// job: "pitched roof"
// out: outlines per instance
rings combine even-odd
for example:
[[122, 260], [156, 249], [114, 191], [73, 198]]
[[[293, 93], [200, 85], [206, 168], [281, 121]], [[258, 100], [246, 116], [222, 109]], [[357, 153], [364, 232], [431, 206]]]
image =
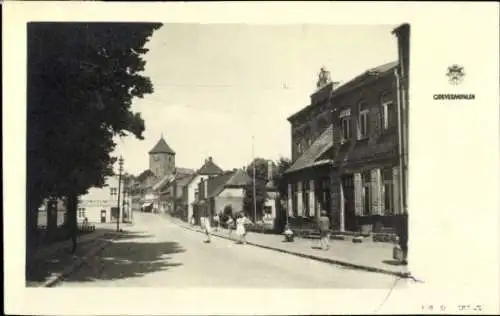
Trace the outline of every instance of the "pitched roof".
[[197, 172], [195, 171], [197, 170], [187, 168], [177, 167], [176, 166], [175, 170], [177, 174], [186, 175], [191, 175]]
[[158, 153], [162, 153], [175, 154], [175, 153], [171, 147], [167, 144], [163, 137], [162, 137], [149, 153], [150, 154]]
[[147, 178], [150, 176], [154, 176], [154, 173], [149, 169], [148, 169], [144, 171], [139, 175], [136, 178], [137, 181], [142, 182]]
[[[322, 87], [312, 95], [321, 94], [322, 95], [321, 99], [327, 96], [322, 94], [327, 94], [332, 98], [355, 89], [375, 80], [380, 76], [386, 74], [394, 69], [398, 65], [398, 61], [392, 61], [367, 70], [334, 89], [333, 88], [335, 83], [332, 82]], [[307, 106], [296, 112], [287, 118], [288, 122], [292, 120], [308, 109], [318, 105], [314, 103]]]
[[225, 184], [225, 186], [245, 186], [249, 184], [252, 180], [245, 171], [241, 169], [237, 169]]
[[212, 157], [209, 157], [209, 158], [205, 160], [205, 162], [201, 168], [199, 169], [197, 173], [201, 175], [219, 175], [224, 173], [224, 171], [218, 166], [214, 163]]
[[175, 177], [173, 175], [169, 174], [167, 175], [166, 175], [161, 179], [153, 186], [153, 190], [156, 190], [161, 189], [166, 185], [174, 180]]
[[223, 189], [228, 180], [233, 176], [235, 172], [231, 171], [215, 177], [209, 178], [205, 181], [208, 181], [207, 188], [207, 192], [206, 197], [209, 198], [217, 196]]
[[289, 173], [303, 169], [314, 165], [317, 159], [324, 153], [328, 150], [333, 146], [333, 127], [330, 125], [313, 143], [292, 165], [292, 166], [285, 171], [285, 173]]
[[177, 186], [183, 187], [187, 185], [191, 180], [193, 177], [193, 175], [189, 174], [187, 175], [182, 175], [177, 177], [176, 180]]

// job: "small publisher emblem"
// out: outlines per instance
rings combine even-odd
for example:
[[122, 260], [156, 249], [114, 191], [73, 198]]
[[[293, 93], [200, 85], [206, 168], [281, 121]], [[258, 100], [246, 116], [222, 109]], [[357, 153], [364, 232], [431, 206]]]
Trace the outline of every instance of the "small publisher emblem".
[[448, 68], [447, 77], [449, 78], [449, 82], [454, 85], [458, 85], [462, 82], [465, 75], [465, 73], [463, 67], [455, 64], [449, 67]]

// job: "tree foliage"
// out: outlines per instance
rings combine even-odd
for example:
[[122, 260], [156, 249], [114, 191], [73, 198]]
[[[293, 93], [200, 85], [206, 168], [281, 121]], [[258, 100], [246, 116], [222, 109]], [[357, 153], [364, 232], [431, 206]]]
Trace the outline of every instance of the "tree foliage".
[[[254, 205], [253, 183], [251, 183], [245, 187], [244, 191], [244, 195], [243, 206], [246, 214], [251, 218], [255, 219], [254, 213], [256, 213], [258, 219], [263, 216], [263, 208], [265, 203], [268, 198], [268, 196], [264, 181], [256, 180], [255, 191], [255, 197], [256, 205]], [[255, 211], [257, 212], [254, 212], [254, 207], [256, 208]]]
[[292, 163], [293, 162], [289, 159], [284, 157], [280, 157], [276, 164], [276, 166], [274, 176], [274, 181], [279, 191], [280, 195], [281, 196], [285, 197], [288, 193], [287, 192], [287, 184], [284, 180], [284, 174], [287, 169], [291, 167]]
[[255, 178], [258, 180], [265, 181], [269, 181], [268, 172], [268, 162], [272, 162], [273, 166], [273, 170], [275, 165], [271, 160], [270, 160], [262, 158], [256, 158], [247, 166], [246, 171], [249, 176], [249, 177], [253, 178], [253, 169], [255, 165]]
[[[114, 137], [131, 134], [140, 139], [145, 128], [144, 122], [139, 113], [134, 113], [131, 109], [132, 99], [153, 92], [153, 86], [149, 78], [141, 74], [145, 66], [143, 55], [148, 51], [144, 46], [153, 33], [162, 24], [142, 23], [29, 23], [28, 28], [28, 77], [27, 144], [27, 195], [29, 224], [33, 225], [32, 215], [46, 196], [76, 196], [86, 193], [89, 188], [103, 185], [106, 177], [113, 174], [113, 165], [116, 160], [111, 154], [115, 148]], [[70, 209], [77, 207], [74, 202]]]

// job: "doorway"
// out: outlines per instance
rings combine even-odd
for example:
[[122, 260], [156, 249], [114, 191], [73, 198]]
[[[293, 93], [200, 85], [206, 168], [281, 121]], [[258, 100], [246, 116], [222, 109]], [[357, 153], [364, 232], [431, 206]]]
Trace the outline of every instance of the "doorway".
[[355, 212], [354, 193], [354, 178], [352, 174], [347, 174], [342, 176], [342, 181], [344, 197], [344, 223], [346, 231], [355, 231], [357, 227]]
[[107, 214], [106, 210], [101, 210], [100, 215], [100, 219], [101, 223], [106, 223], [106, 212]]
[[118, 211], [120, 210], [116, 207], [112, 207], [111, 210], [111, 221], [116, 221], [118, 216]]

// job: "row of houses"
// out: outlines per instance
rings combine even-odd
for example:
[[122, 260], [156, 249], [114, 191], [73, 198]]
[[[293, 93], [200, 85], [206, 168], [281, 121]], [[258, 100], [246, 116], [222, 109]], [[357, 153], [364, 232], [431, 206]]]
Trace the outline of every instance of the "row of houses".
[[[159, 213], [166, 213], [181, 218], [186, 221], [194, 221], [199, 223], [201, 217], [211, 217], [224, 211], [229, 205], [234, 213], [243, 211], [245, 188], [252, 184], [252, 180], [243, 169], [224, 170], [216, 164], [212, 157], [206, 158], [198, 170], [176, 167], [175, 152], [167, 143], [162, 135], [158, 142], [149, 153], [149, 168], [136, 177], [132, 179], [127, 189], [131, 197], [131, 205], [132, 211], [137, 211]], [[276, 216], [276, 189], [271, 181], [265, 186], [268, 193], [268, 198], [264, 206], [265, 211], [272, 217]]]

